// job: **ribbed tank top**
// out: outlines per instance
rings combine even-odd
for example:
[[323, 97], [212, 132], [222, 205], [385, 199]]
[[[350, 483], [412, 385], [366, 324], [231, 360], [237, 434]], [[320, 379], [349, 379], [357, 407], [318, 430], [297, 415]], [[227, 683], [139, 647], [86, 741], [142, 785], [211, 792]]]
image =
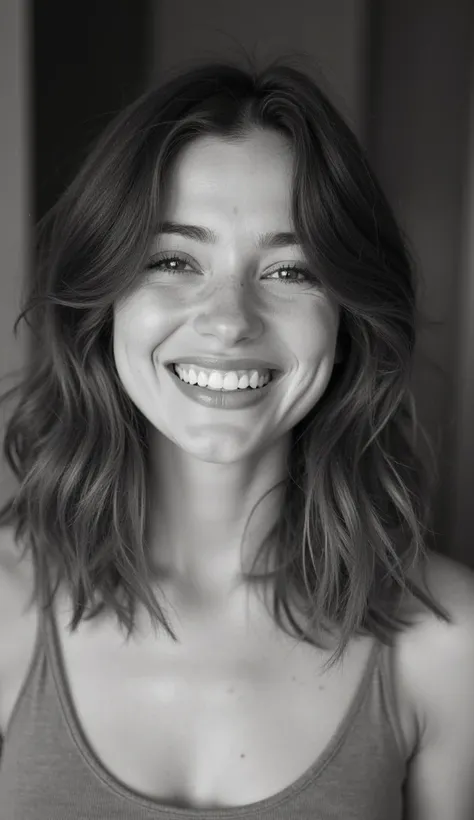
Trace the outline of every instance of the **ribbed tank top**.
[[335, 820], [402, 820], [403, 808], [402, 789], [405, 778], [407, 753], [397, 712], [392, 665], [392, 650], [375, 640], [359, 685], [330, 742], [310, 767], [292, 784], [271, 797], [246, 806], [212, 810], [171, 808], [132, 790], [112, 775], [95, 755], [82, 730], [73, 704], [65, 672], [54, 608], [43, 614], [39, 606], [38, 630], [31, 662], [6, 730], [0, 754], [0, 820], [156, 820], [239, 820]]

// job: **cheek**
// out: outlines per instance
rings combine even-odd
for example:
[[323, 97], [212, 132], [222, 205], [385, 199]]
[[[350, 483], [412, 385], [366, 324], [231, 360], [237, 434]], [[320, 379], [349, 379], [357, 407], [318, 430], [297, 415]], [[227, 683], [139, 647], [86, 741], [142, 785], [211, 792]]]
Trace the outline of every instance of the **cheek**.
[[170, 313], [162, 303], [158, 304], [155, 300], [141, 293], [140, 297], [136, 296], [128, 300], [119, 307], [114, 314], [114, 325], [113, 329], [114, 339], [114, 348], [120, 349], [141, 350], [158, 343], [163, 335], [166, 335], [167, 329], [171, 324], [171, 318]]
[[288, 311], [282, 318], [280, 324], [280, 336], [284, 337], [288, 350], [302, 366], [316, 366], [323, 358], [332, 357], [336, 347], [339, 319], [338, 310], [325, 300], [317, 300], [313, 302], [299, 305], [299, 311]]

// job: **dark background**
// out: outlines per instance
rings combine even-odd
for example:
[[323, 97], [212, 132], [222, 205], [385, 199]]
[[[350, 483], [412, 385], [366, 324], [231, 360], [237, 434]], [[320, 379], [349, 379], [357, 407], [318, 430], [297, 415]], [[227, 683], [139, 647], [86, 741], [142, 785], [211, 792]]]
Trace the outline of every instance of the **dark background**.
[[54, 203], [75, 173], [90, 144], [118, 110], [139, 94], [147, 78], [150, 51], [152, 47], [150, 22], [151, 4], [148, 0], [115, 0], [111, 2], [95, 2], [67, 0], [41, 0], [32, 4], [32, 77], [34, 185], [34, 218], [39, 219]]

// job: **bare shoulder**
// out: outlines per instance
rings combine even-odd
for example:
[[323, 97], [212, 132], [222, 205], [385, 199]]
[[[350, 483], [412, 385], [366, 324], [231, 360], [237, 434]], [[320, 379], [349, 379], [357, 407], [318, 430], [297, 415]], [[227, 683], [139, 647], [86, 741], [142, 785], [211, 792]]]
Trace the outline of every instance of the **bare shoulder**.
[[442, 639], [451, 640], [465, 627], [472, 627], [472, 619], [474, 615], [474, 571], [469, 567], [450, 557], [430, 551], [424, 578], [425, 583], [419, 581], [420, 576], [414, 576], [423, 590], [428, 589], [435, 601], [440, 604], [452, 621], [451, 625], [433, 615], [425, 619], [422, 625], [424, 636], [432, 635], [438, 640]]
[[[415, 628], [405, 633], [407, 643], [412, 644], [416, 650], [416, 658], [420, 660], [415, 666], [415, 671], [423, 672], [435, 663], [443, 646], [450, 647], [457, 640], [462, 640], [465, 635], [470, 633], [474, 625], [474, 571], [467, 566], [452, 558], [430, 551], [424, 576], [418, 571], [409, 576], [423, 592], [428, 592], [435, 601], [449, 617], [450, 624], [425, 609], [422, 617]], [[433, 652], [434, 646], [439, 651]]]
[[454, 606], [463, 604], [472, 605], [472, 598], [474, 586], [474, 570], [452, 558], [432, 552], [430, 552], [428, 566], [428, 581], [434, 584], [437, 588], [438, 593], [447, 597], [446, 604], [452, 603]]
[[407, 816], [419, 820], [440, 820], [449, 816], [453, 820], [470, 820], [474, 815], [474, 791], [472, 781], [474, 766], [474, 699], [474, 573], [470, 568], [451, 558], [431, 553], [422, 590], [427, 587], [433, 598], [445, 611], [451, 622], [447, 623], [431, 613], [422, 618], [415, 628], [406, 632], [403, 641], [406, 662], [405, 667], [409, 689], [418, 724], [418, 744], [409, 768], [406, 790]]
[[428, 716], [427, 680], [440, 672], [434, 668], [439, 662], [439, 647], [443, 642], [449, 649], [459, 633], [459, 624], [465, 624], [461, 631], [465, 632], [474, 608], [474, 572], [455, 560], [429, 550], [423, 573], [418, 565], [408, 572], [408, 578], [420, 590], [431, 597], [452, 622], [448, 624], [411, 594], [403, 601], [402, 614], [414, 625], [398, 634], [396, 643], [398, 663], [402, 680], [403, 701], [412, 727], [409, 746], [412, 751], [418, 749], [427, 730]]
[[16, 600], [16, 592], [21, 594], [32, 580], [32, 563], [27, 551], [22, 558], [21, 546], [16, 543], [15, 538], [15, 532], [13, 526], [0, 527], [0, 579], [2, 595], [0, 602], [0, 606], [7, 601]]
[[21, 561], [21, 551], [15, 542], [14, 531], [13, 527], [1, 527], [0, 532], [0, 687], [6, 672], [14, 661], [14, 657], [19, 645], [18, 636], [27, 619], [31, 619], [32, 613], [27, 612], [33, 589], [33, 572], [31, 562], [27, 554]]

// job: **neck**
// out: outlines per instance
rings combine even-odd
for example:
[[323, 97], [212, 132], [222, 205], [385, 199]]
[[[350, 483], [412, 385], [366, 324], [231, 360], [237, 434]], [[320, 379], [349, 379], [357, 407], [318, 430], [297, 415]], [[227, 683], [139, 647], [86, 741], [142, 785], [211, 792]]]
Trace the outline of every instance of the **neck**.
[[[192, 457], [163, 436], [157, 434], [154, 439], [153, 456], [149, 476], [147, 537], [153, 565], [160, 574], [172, 581], [189, 583], [207, 593], [229, 591], [239, 584], [242, 570], [249, 571], [257, 549], [274, 525], [281, 507], [285, 471], [286, 451], [283, 446], [266, 451], [246, 462], [222, 463], [210, 463]], [[256, 502], [264, 496], [261, 503], [256, 506]]]

